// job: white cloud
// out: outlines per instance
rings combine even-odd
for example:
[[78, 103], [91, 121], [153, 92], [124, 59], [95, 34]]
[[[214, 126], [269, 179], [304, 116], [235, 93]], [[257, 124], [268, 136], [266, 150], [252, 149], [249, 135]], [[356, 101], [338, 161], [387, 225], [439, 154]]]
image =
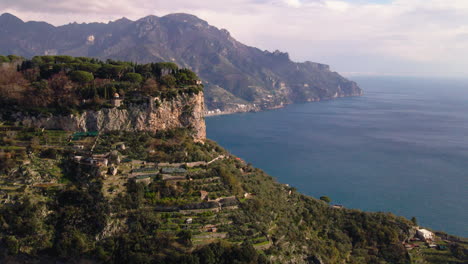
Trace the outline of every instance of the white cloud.
[[335, 11], [343, 12], [348, 10], [350, 6], [351, 5], [347, 3], [342, 1], [327, 1], [325, 2], [327, 7], [332, 10]]
[[284, 0], [285, 3], [289, 6], [299, 8], [297, 7], [301, 7], [302, 4], [300, 0]]
[[45, 20], [54, 24], [63, 24], [74, 21], [81, 22], [99, 21], [104, 22], [125, 16], [133, 20], [150, 14], [162, 15], [175, 12], [183, 12], [195, 14], [213, 25], [230, 30], [233, 36], [240, 41], [263, 49], [288, 51], [294, 60], [312, 60], [331, 64], [334, 69], [347, 72], [368, 72], [417, 74], [430, 75], [448, 75], [461, 72], [468, 77], [468, 0], [395, 0], [386, 4], [355, 2], [340, 0], [213, 0], [196, 1], [176, 0], [167, 1], [155, 0], [46, 0], [39, 2], [35, 0], [0, 0], [0, 11], [8, 11], [26, 20]]

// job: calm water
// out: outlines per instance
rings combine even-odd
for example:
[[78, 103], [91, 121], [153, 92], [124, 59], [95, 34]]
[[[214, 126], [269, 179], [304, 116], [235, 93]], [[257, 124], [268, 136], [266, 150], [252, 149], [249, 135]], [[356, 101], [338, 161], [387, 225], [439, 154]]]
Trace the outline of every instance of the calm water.
[[468, 237], [468, 80], [417, 79], [407, 78], [354, 78], [365, 91], [365, 96], [313, 103], [292, 105], [284, 109], [258, 113], [239, 114], [207, 118], [208, 137], [216, 141], [233, 153], [263, 169], [283, 183], [288, 183], [303, 193], [317, 197], [328, 194], [335, 203], [342, 204], [349, 208], [357, 208], [365, 210], [390, 212], [408, 217], [416, 216], [420, 224], [457, 235]]

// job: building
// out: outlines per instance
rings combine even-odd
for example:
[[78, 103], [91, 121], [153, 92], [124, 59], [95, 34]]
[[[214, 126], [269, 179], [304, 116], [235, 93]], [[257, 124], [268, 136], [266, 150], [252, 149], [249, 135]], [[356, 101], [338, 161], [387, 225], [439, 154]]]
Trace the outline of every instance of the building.
[[216, 225], [208, 225], [204, 226], [204, 228], [205, 232], [210, 232], [214, 233], [218, 232], [218, 227], [217, 229]]
[[111, 100], [111, 104], [115, 107], [120, 107], [122, 103], [123, 99], [121, 99], [119, 94], [117, 93], [116, 92]]
[[210, 194], [206, 191], [202, 190], [200, 192], [200, 196], [201, 200], [208, 200], [208, 195]]
[[95, 162], [96, 166], [100, 167], [103, 166], [108, 166], [108, 159], [104, 158], [97, 158], [99, 159], [95, 159]]
[[193, 223], [193, 219], [191, 218], [189, 218], [185, 220], [185, 223], [188, 224], [192, 224]]
[[428, 230], [424, 229], [418, 229], [417, 231], [417, 235], [421, 240], [426, 242], [430, 241], [434, 241], [435, 237], [434, 233]]
[[109, 167], [108, 172], [108, 174], [114, 176], [118, 173], [118, 169], [115, 167]]
[[125, 150], [126, 148], [126, 147], [125, 143], [121, 142], [122, 143], [117, 143], [116, 145], [116, 149], [121, 150]]
[[431, 243], [428, 245], [428, 248], [435, 249], [439, 246], [435, 245], [437, 244]]
[[134, 181], [137, 183], [142, 183], [146, 185], [149, 185], [152, 181], [152, 177], [154, 176], [150, 175], [140, 175], [142, 176], [138, 176], [134, 178]]
[[247, 199], [252, 199], [255, 195], [256, 194], [249, 193], [245, 192], [247, 193], [244, 193], [244, 198]]
[[98, 167], [107, 166], [108, 166], [108, 159], [100, 156], [103, 156], [101, 155], [95, 155], [100, 157], [96, 157], [94, 156], [85, 158], [81, 156], [75, 156], [74, 159], [77, 162], [81, 162], [81, 163], [90, 165]]
[[187, 172], [187, 170], [183, 168], [162, 168], [161, 172], [164, 174], [183, 174]]

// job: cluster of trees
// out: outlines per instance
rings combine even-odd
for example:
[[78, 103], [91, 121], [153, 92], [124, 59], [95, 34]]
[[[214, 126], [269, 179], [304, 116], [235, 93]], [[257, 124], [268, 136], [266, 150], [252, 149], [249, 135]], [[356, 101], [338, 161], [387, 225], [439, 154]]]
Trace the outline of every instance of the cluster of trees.
[[[79, 110], [83, 108], [97, 108], [109, 106], [108, 102], [117, 92], [121, 96], [126, 95], [130, 102], [136, 102], [135, 98], [140, 98], [145, 95], [158, 96], [162, 99], [171, 99], [180, 94], [189, 93], [187, 94], [199, 93], [202, 89], [196, 74], [188, 69], [180, 69], [175, 63], [157, 63], [141, 64], [109, 60], [104, 62], [93, 58], [62, 56], [38, 56], [28, 60], [23, 60], [21, 64], [16, 63], [6, 67], [0, 67], [0, 75], [6, 76], [0, 80], [0, 94], [2, 103], [10, 105], [27, 103], [30, 107], [55, 109], [62, 113], [68, 113], [72, 110]], [[13, 56], [1, 56], [0, 62], [17, 62], [20, 58]]]
[[193, 264], [227, 264], [231, 263], [262, 264], [271, 263], [264, 255], [258, 253], [250, 243], [245, 242], [240, 245], [232, 245], [220, 242], [214, 243], [204, 247], [194, 252], [190, 255], [187, 255], [170, 259], [170, 263]]
[[143, 64], [139, 64], [131, 62], [108, 60], [104, 62], [93, 58], [64, 56], [37, 56], [30, 60], [26, 60], [18, 67], [21, 72], [28, 72], [27, 77], [32, 80], [49, 79], [54, 75], [64, 71], [72, 80], [81, 84], [87, 84], [95, 79], [108, 79], [114, 81], [125, 81], [135, 83], [139, 83], [150, 80], [155, 81], [157, 84], [171, 88], [176, 87], [181, 87], [189, 85], [194, 85], [198, 79], [195, 73], [187, 69], [181, 69], [174, 63], [167, 62]]
[[10, 55], [6, 56], [0, 55], [0, 63], [7, 63], [14, 62], [18, 62], [22, 60], [24, 60], [24, 58], [19, 56], [14, 55]]

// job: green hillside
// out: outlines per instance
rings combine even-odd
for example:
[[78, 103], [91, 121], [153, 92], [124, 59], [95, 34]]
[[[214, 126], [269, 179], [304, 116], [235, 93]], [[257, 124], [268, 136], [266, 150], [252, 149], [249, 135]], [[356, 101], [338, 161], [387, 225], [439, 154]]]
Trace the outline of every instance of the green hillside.
[[302, 195], [293, 188], [277, 182], [262, 171], [229, 154], [214, 142], [194, 143], [187, 130], [173, 130], [156, 134], [116, 132], [105, 134], [28, 129], [5, 124], [1, 127], [0, 158], [0, 257], [6, 260], [30, 261], [35, 260], [49, 261], [61, 259], [67, 261], [87, 260], [92, 262], [117, 263], [388, 263], [417, 263], [466, 263], [467, 242], [455, 242], [455, 238], [438, 239], [437, 244], [445, 245], [442, 250], [430, 249], [423, 243], [409, 254], [402, 243], [411, 237], [413, 223], [406, 219], [387, 213], [372, 213], [333, 207], [326, 202]]

